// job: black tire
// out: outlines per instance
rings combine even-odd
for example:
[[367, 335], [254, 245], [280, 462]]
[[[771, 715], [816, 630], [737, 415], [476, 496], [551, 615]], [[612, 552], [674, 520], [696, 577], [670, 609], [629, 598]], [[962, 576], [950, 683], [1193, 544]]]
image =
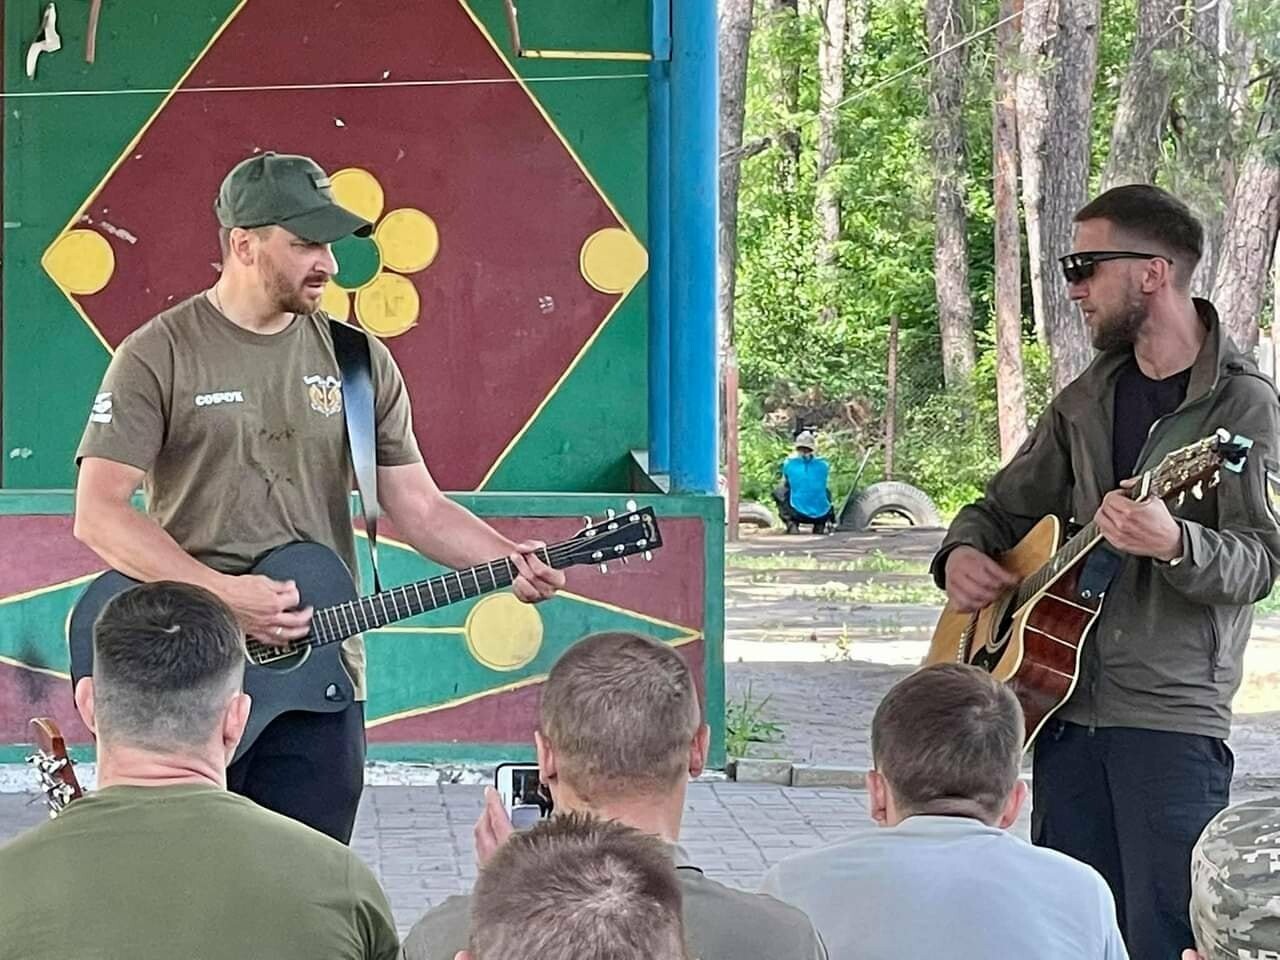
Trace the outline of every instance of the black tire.
[[753, 501], [740, 501], [739, 506], [739, 524], [755, 526], [766, 530], [776, 525], [777, 521], [772, 511], [764, 505]]
[[846, 501], [839, 518], [838, 529], [845, 531], [864, 531], [875, 525], [925, 527], [942, 527], [942, 521], [938, 509], [927, 494], [912, 485], [895, 481], [882, 481], [868, 486]]

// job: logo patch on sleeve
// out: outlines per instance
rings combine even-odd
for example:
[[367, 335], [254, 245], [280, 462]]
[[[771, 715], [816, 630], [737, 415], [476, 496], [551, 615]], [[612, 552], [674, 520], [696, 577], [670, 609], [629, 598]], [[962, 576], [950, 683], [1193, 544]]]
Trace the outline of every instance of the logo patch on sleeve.
[[96, 395], [89, 418], [91, 422], [105, 424], [112, 423], [112, 392], [104, 392]]

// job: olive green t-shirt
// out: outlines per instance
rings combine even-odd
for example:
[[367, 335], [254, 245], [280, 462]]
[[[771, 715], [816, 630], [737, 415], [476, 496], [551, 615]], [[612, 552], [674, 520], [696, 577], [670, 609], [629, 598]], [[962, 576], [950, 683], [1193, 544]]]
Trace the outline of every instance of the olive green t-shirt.
[[394, 960], [399, 943], [388, 902], [374, 875], [349, 848], [305, 826], [214, 786], [179, 785], [164, 787], [111, 786], [72, 802], [59, 817], [0, 847], [0, 960], [321, 960]]
[[[93, 405], [76, 458], [100, 457], [146, 470], [144, 486], [148, 513], [194, 558], [223, 573], [242, 574], [266, 551], [290, 541], [311, 540], [333, 548], [352, 571], [358, 570], [349, 498], [354, 476], [347, 444], [339, 368], [335, 359], [327, 314], [296, 316], [285, 330], [271, 335], [256, 334], [229, 321], [200, 293], [152, 319], [127, 337], [116, 350]], [[377, 461], [381, 466], [411, 463], [422, 459], [413, 433], [410, 403], [402, 376], [385, 344], [370, 336], [377, 428]], [[361, 699], [365, 696], [363, 644], [358, 636], [344, 643], [344, 660]]]

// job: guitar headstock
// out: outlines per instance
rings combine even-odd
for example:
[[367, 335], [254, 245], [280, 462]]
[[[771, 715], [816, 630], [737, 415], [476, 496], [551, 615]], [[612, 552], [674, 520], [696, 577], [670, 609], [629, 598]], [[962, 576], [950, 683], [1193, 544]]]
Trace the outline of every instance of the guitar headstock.
[[30, 722], [34, 751], [27, 759], [36, 771], [50, 811], [50, 818], [55, 817], [72, 801], [79, 798], [83, 792], [78, 781], [64, 740], [56, 723], [51, 718], [33, 718]]
[[1167, 454], [1155, 468], [1143, 474], [1135, 488], [1137, 500], [1153, 497], [1165, 499], [1178, 494], [1180, 504], [1188, 490], [1198, 499], [1202, 497], [1205, 485], [1212, 487], [1219, 483], [1222, 468], [1238, 473], [1242, 470], [1253, 440], [1238, 435], [1233, 437], [1226, 429], [1219, 428], [1213, 435]]
[[598, 565], [603, 573], [608, 571], [608, 562], [616, 560], [626, 561], [630, 556], [638, 554], [650, 561], [653, 551], [663, 546], [654, 510], [650, 507], [638, 508], [634, 501], [628, 501], [626, 513], [617, 516], [611, 509], [601, 521], [584, 516], [585, 526], [568, 540], [556, 545], [554, 552], [558, 561], [557, 566], [584, 565]]

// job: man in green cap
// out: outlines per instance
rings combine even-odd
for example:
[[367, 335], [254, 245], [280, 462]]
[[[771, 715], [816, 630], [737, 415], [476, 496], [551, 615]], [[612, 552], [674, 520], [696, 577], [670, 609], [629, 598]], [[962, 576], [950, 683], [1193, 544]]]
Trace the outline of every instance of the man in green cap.
[[1223, 810], [1210, 821], [1192, 851], [1190, 921], [1199, 950], [1185, 950], [1182, 960], [1280, 960], [1280, 796], [1241, 803]]
[[[264, 152], [246, 159], [229, 172], [214, 203], [224, 263], [217, 283], [146, 322], [119, 345], [99, 390], [78, 453], [75, 535], [116, 569], [140, 581], [179, 580], [203, 586], [230, 606], [249, 637], [279, 646], [308, 635], [312, 609], [302, 608], [295, 584], [246, 573], [266, 551], [291, 541], [310, 540], [332, 547], [354, 572], [358, 569], [348, 501], [353, 474], [342, 407], [341, 383], [328, 317], [318, 309], [324, 287], [338, 270], [330, 244], [350, 234], [368, 234], [371, 224], [334, 201], [326, 173], [310, 158]], [[421, 458], [404, 381], [386, 345], [368, 336], [374, 392], [378, 499], [400, 536], [433, 561], [460, 568], [508, 555], [519, 573], [512, 590], [523, 601], [534, 602], [554, 594], [565, 578], [535, 557], [538, 542], [514, 543], [441, 494]], [[363, 786], [365, 658], [358, 636], [344, 643], [343, 660], [355, 688], [355, 701], [336, 713], [289, 712], [275, 719], [228, 771], [229, 788], [347, 843]], [[147, 497], [146, 515], [131, 508], [131, 496], [141, 484]]]

